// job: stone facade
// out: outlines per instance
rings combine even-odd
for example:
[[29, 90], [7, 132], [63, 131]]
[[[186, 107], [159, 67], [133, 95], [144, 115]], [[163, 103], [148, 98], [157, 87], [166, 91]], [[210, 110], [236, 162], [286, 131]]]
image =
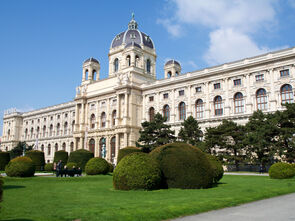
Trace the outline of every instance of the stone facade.
[[156, 53], [154, 43], [148, 35], [138, 30], [136, 21], [132, 18], [126, 31], [119, 34], [112, 41], [109, 53], [109, 77], [105, 79], [100, 79], [100, 62], [93, 58], [87, 59], [83, 64], [81, 85], [76, 88], [76, 95], [74, 101], [25, 113], [11, 111], [4, 114], [3, 131], [1, 150], [10, 150], [20, 141], [25, 141], [29, 144], [37, 144], [35, 147], [45, 152], [46, 161], [51, 162], [55, 151], [64, 149], [69, 152], [78, 149], [85, 148], [115, 164], [116, 162], [118, 150], [127, 146], [133, 146], [138, 139], [142, 121], [151, 120], [156, 112], [160, 112], [168, 118], [167, 122], [178, 133], [181, 123], [188, 116], [192, 115], [198, 120], [203, 130], [207, 127], [217, 125], [224, 119], [231, 119], [241, 124], [245, 124], [252, 113], [256, 110], [260, 109], [266, 112], [272, 112], [283, 109], [282, 103], [293, 102], [293, 89], [295, 82], [295, 47], [233, 62], [192, 72], [181, 74], [181, 65], [175, 60], [168, 61], [164, 67], [165, 79], [156, 80]]

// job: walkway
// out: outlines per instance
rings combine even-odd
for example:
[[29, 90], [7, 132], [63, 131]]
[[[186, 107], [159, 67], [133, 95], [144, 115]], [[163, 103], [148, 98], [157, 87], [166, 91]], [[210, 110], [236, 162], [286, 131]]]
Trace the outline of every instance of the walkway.
[[180, 218], [173, 220], [176, 221], [217, 221], [215, 220], [222, 221], [282, 221], [295, 220], [295, 193], [290, 194], [249, 203], [234, 207], [230, 207], [222, 209], [185, 217]]

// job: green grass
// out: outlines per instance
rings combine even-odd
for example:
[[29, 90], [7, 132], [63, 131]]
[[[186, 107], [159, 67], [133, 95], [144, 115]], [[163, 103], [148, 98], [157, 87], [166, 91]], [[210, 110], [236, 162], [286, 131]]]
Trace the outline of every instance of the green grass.
[[225, 176], [217, 187], [209, 189], [191, 190], [174, 189], [151, 191], [117, 191], [112, 188], [112, 176], [108, 175], [92, 176], [68, 178], [39, 177], [29, 178], [5, 178], [4, 195], [4, 201], [1, 203], [2, 207], [0, 216], [2, 220], [24, 219], [40, 221], [45, 220], [68, 220], [81, 219], [82, 221], [101, 220], [158, 220], [169, 219], [181, 216], [198, 213], [225, 207], [233, 206], [244, 203], [274, 196], [295, 192], [295, 179], [279, 180], [270, 179], [269, 177], [245, 176]]

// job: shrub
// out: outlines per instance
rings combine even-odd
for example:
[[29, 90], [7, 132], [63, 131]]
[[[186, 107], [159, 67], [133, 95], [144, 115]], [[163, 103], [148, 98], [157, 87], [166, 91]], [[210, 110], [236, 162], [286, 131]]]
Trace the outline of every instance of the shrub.
[[213, 182], [213, 170], [209, 161], [205, 154], [200, 149], [185, 143], [171, 143], [159, 147], [155, 149], [150, 153], [151, 157], [157, 160], [160, 166], [163, 176], [163, 187], [174, 188], [192, 189], [201, 188], [208, 188], [212, 186]]
[[75, 168], [77, 168], [77, 164], [72, 162], [69, 162], [66, 164], [67, 168], [68, 169], [72, 169], [75, 165]]
[[213, 181], [215, 184], [218, 183], [219, 180], [223, 177], [224, 171], [222, 164], [216, 157], [210, 154], [206, 154], [207, 158], [208, 158], [210, 163], [211, 163], [211, 166], [213, 170]]
[[71, 152], [69, 157], [68, 162], [72, 162], [77, 164], [77, 167], [79, 167], [83, 170], [85, 170], [85, 166], [88, 161], [95, 156], [94, 155], [92, 152], [84, 149], [80, 149], [72, 152]]
[[3, 188], [3, 184], [4, 182], [2, 177], [0, 174], [0, 202], [2, 202]]
[[45, 160], [44, 156], [44, 152], [37, 150], [29, 150], [31, 151], [27, 151], [25, 155], [31, 159], [32, 160], [36, 170], [39, 171], [44, 170]]
[[32, 160], [28, 157], [19, 157], [15, 158], [9, 162], [5, 169], [7, 176], [14, 177], [29, 177], [34, 176], [35, 171], [35, 167]]
[[117, 165], [120, 161], [121, 160], [126, 156], [129, 154], [133, 153], [134, 152], [141, 152], [141, 149], [140, 148], [129, 146], [131, 147], [127, 147], [119, 150], [118, 154], [117, 163]]
[[90, 159], [87, 163], [85, 167], [85, 171], [87, 175], [91, 175], [106, 174], [109, 172], [109, 163], [104, 159], [99, 157], [95, 157], [95, 158]]
[[158, 163], [147, 154], [143, 153], [133, 153], [125, 157], [124, 157], [116, 167], [113, 174], [113, 185], [115, 189], [122, 190], [134, 190], [139, 189], [150, 190], [159, 189], [161, 185], [161, 172], [159, 168]]
[[60, 159], [64, 165], [68, 162], [68, 152], [67, 152], [63, 150], [59, 150], [61, 151], [56, 151], [54, 154], [54, 158], [53, 162], [58, 163]]
[[10, 155], [9, 152], [0, 152], [0, 170], [5, 170], [5, 166], [9, 163], [10, 159]]
[[283, 179], [290, 178], [294, 177], [295, 173], [295, 169], [294, 168], [291, 164], [279, 162], [272, 165], [269, 170], [269, 174], [270, 178], [277, 179]]
[[114, 168], [113, 164], [109, 163], [108, 162], [109, 166], [109, 172], [112, 173], [114, 169]]
[[47, 163], [44, 168], [46, 170], [44, 171], [52, 172], [54, 170], [53, 165], [53, 163]]

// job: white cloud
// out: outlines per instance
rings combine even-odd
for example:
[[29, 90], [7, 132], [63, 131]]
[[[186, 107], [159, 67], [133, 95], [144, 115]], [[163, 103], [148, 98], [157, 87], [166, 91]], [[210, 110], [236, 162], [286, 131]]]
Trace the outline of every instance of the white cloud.
[[172, 22], [168, 19], [158, 19], [157, 22], [157, 24], [162, 24], [173, 37], [180, 37], [182, 34], [181, 26], [178, 24], [172, 24]]

